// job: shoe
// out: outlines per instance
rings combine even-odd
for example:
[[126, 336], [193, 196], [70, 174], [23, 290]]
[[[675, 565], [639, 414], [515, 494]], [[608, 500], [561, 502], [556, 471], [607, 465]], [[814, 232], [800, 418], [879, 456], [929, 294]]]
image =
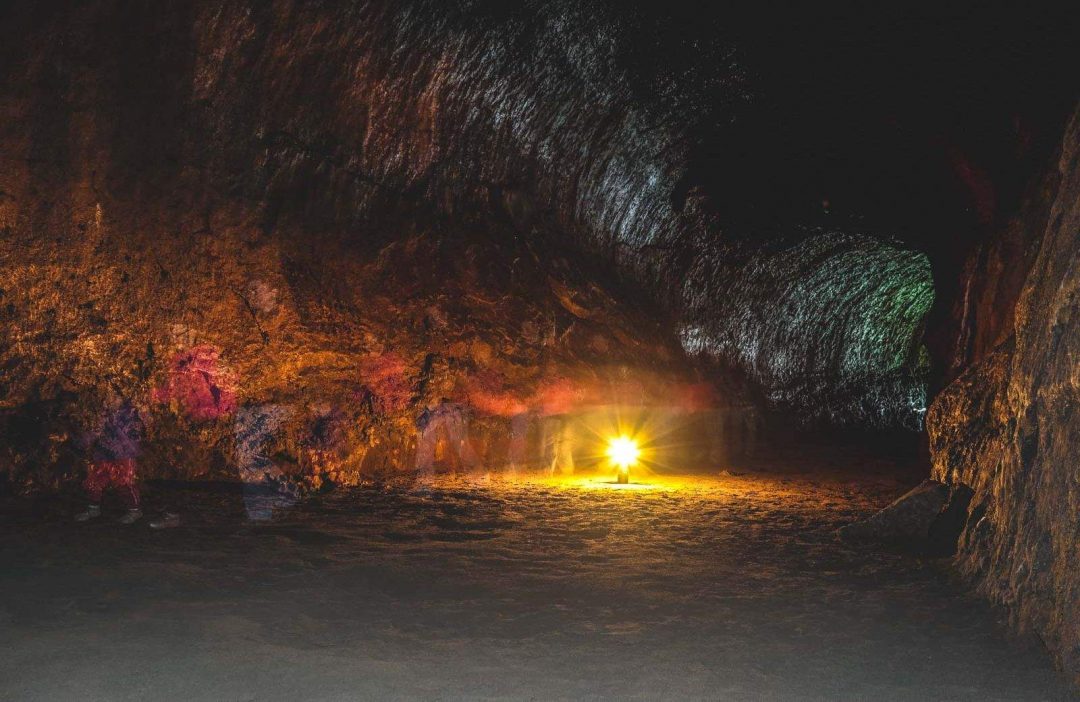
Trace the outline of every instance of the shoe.
[[142, 510], [135, 508], [128, 510], [118, 521], [120, 524], [129, 525], [134, 523], [143, 517]]
[[101, 516], [101, 510], [100, 505], [95, 504], [91, 504], [82, 512], [76, 514], [74, 518], [76, 522], [87, 522], [93, 519], [95, 519]]
[[180, 519], [179, 514], [167, 512], [165, 512], [158, 518], [150, 522], [149, 526], [152, 529], [158, 530], [176, 528], [180, 526]]

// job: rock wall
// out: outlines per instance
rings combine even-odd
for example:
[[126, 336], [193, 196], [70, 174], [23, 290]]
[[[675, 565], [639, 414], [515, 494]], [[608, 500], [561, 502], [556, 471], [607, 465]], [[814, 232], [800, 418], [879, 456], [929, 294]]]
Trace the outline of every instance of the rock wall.
[[[366, 473], [412, 467], [423, 426], [448, 426], [430, 452], [437, 457], [467, 415], [478, 454], [485, 463], [508, 462], [514, 443], [564, 431], [536, 427], [577, 407], [651, 403], [691, 411], [718, 405], [726, 427], [756, 398], [731, 366], [757, 381], [769, 401], [836, 422], [917, 427], [924, 409], [926, 356], [920, 341], [934, 293], [927, 257], [887, 237], [840, 227], [757, 227], [729, 210], [750, 186], [725, 197], [708, 186], [740, 180], [743, 171], [703, 179], [702, 152], [736, 144], [757, 90], [737, 51], [720, 40], [693, 42], [676, 52], [650, 45], [652, 26], [613, 2], [462, 2], [355, 0], [331, 3], [190, 0], [160, 4], [107, 0], [47, 4], [24, 0], [0, 5], [0, 476], [22, 489], [74, 479], [93, 435], [123, 400], [135, 402], [146, 425], [146, 476], [223, 477], [240, 469], [302, 475], [312, 483], [354, 481]], [[959, 562], [992, 598], [1009, 605], [1075, 672], [1078, 656], [1075, 450], [1078, 140], [1074, 117], [1057, 168], [1002, 237], [979, 246], [957, 301], [956, 381], [936, 400], [929, 416], [936, 477], [975, 491]], [[984, 221], [993, 222], [986, 185], [966, 157], [956, 157]], [[687, 352], [727, 366], [705, 390]], [[769, 176], [785, 167], [782, 159], [756, 167]], [[745, 147], [735, 163], [755, 163], [759, 154]], [[757, 204], [771, 205], [768, 179]]]
[[976, 254], [970, 266], [972, 291], [960, 320], [981, 320], [967, 330], [975, 362], [933, 402], [928, 418], [936, 479], [970, 487], [974, 492], [966, 527], [960, 539], [958, 565], [989, 598], [1008, 607], [1017, 626], [1037, 633], [1072, 678], [1080, 684], [1080, 569], [1080, 485], [1077, 481], [1080, 386], [1080, 184], [1080, 110], [1067, 127], [1054, 170], [1031, 196], [1024, 210], [997, 239]]
[[697, 260], [687, 280], [688, 322], [683, 328], [683, 346], [741, 362], [775, 405], [794, 409], [804, 418], [822, 419], [831, 424], [921, 429], [927, 402], [925, 383], [930, 361], [922, 344], [924, 321], [935, 298], [929, 262], [925, 255], [874, 237], [816, 230], [800, 239], [772, 242], [730, 274], [710, 275], [707, 271], [723, 270], [723, 263], [705, 255]]
[[[327, 451], [313, 436], [349, 434], [351, 446], [407, 446], [421, 414], [443, 400], [506, 419], [518, 405], [533, 411], [570, 378], [602, 405], [636, 382], [667, 406], [701, 379], [684, 352], [703, 355], [730, 406], [745, 406], [751, 394], [732, 367], [758, 380], [769, 399], [809, 417], [885, 425], [917, 425], [921, 417], [921, 321], [932, 296], [924, 257], [869, 233], [803, 228], [757, 231], [729, 226], [728, 201], [695, 183], [694, 155], [752, 104], [754, 92], [733, 48], [719, 40], [652, 46], [653, 25], [612, 2], [529, 2], [508, 11], [501, 3], [357, 0], [338, 3], [181, 1], [160, 7], [117, 0], [61, 3], [13, 2], [0, 7], [0, 266], [4, 270], [2, 378], [13, 473], [71, 462], [94, 416], [119, 397], [144, 398], [143, 415], [166, 412], [153, 426], [164, 475], [219, 471], [246, 430], [228, 424], [242, 407], [304, 404], [273, 421], [290, 438], [274, 448], [287, 462], [306, 465]], [[403, 457], [349, 449], [338, 463], [392, 465]]]
[[[684, 357], [673, 325], [658, 320], [655, 303], [611, 274], [609, 262], [527, 230], [502, 209], [464, 207], [469, 189], [480, 191], [477, 203], [493, 197], [481, 179], [443, 181], [461, 190], [442, 199], [410, 180], [439, 149], [430, 144], [410, 157], [408, 140], [392, 133], [417, 106], [406, 84], [388, 89], [386, 74], [352, 88], [379, 93], [354, 96], [345, 82], [368, 56], [355, 27], [371, 26], [346, 13], [344, 42], [356, 56], [340, 63], [320, 14], [304, 18], [301, 6], [222, 8], [217, 4], [175, 3], [166, 8], [105, 2], [46, 9], [27, 2], [4, 7], [0, 151], [0, 432], [5, 436], [0, 479], [23, 491], [78, 479], [95, 436], [122, 402], [134, 402], [146, 427], [139, 470], [144, 478], [236, 478], [238, 468], [295, 477], [311, 485], [355, 482], [365, 475], [416, 469], [418, 438], [440, 412], [469, 427], [469, 443], [487, 468], [502, 469], [513, 459], [544, 462], [546, 419], [613, 403], [660, 406], [681, 412], [749, 404], [747, 388], [731, 375], [714, 378], [707, 388]], [[364, 110], [391, 109], [385, 94], [410, 98], [363, 129]], [[436, 455], [454, 460], [453, 437], [439, 430]], [[388, 12], [359, 2], [355, 12]], [[511, 440], [528, 444], [512, 457]]]
[[[419, 208], [504, 222], [506, 230], [534, 237], [536, 231], [554, 232], [618, 266], [675, 314], [691, 351], [705, 351], [756, 376], [776, 403], [793, 405], [802, 414], [864, 423], [917, 425], [921, 421], [919, 332], [931, 294], [926, 264], [897, 243], [883, 245], [873, 234], [805, 229], [749, 235], [728, 224], [731, 199], [696, 187], [691, 165], [707, 131], [714, 142], [747, 108], [755, 93], [733, 49], [718, 39], [691, 49], [652, 45], [654, 28], [621, 6], [603, 1], [526, 3], [510, 12], [492, 3], [413, 2], [241, 3], [182, 2], [161, 13], [114, 1], [71, 6], [69, 13], [27, 9], [11, 11], [10, 34], [16, 48], [33, 36], [31, 66], [17, 64], [15, 90], [32, 90], [38, 103], [24, 105], [23, 119], [47, 110], [46, 130], [68, 109], [111, 128], [110, 167], [91, 167], [93, 154], [77, 154], [81, 167], [124, 180], [121, 168], [139, 174], [137, 189], [172, 188], [170, 171], [201, 172], [201, 181], [258, 206], [261, 226], [272, 230], [283, 212], [302, 217], [308, 227], [350, 227], [374, 213]], [[790, 293], [809, 281], [816, 308], [845, 310], [844, 315], [787, 310]], [[894, 311], [879, 302], [897, 288], [913, 291], [915, 303]], [[866, 272], [857, 287], [837, 285], [835, 272], [853, 266]], [[825, 334], [806, 336], [806, 312], [828, 328]], [[76, 81], [86, 112], [72, 104], [65, 85]], [[822, 377], [841, 378], [844, 391], [827, 393]], [[65, 141], [43, 133], [35, 138], [60, 147]], [[764, 248], [761, 241], [790, 241], [792, 245]], [[642, 60], [643, 45], [660, 60]], [[750, 299], [733, 293], [751, 289]]]

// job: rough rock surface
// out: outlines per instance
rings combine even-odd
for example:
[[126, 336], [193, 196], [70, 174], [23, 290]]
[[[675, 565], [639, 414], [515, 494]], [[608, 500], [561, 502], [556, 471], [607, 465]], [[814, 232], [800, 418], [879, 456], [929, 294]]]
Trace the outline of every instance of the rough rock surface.
[[[611, 275], [608, 261], [580, 246], [562, 246], [561, 231], [521, 211], [506, 184], [524, 177], [549, 198], [566, 186], [574, 165], [562, 152], [580, 144], [522, 145], [503, 109], [521, 86], [501, 75], [476, 74], [479, 54], [492, 51], [482, 70], [504, 70], [500, 33], [467, 34], [464, 10], [442, 13], [448, 26], [433, 26], [392, 2], [322, 7], [177, 3], [164, 9], [100, 1], [58, 9], [18, 3], [4, 7], [0, 145], [0, 370], [3, 480], [23, 491], [78, 477], [87, 445], [114, 406], [132, 400], [149, 428], [140, 467], [143, 477], [236, 477], [236, 469], [349, 484], [372, 472], [413, 469], [417, 436], [432, 411], [454, 412], [486, 467], [499, 468], [508, 461], [515, 417], [533, 463], [542, 449], [544, 419], [580, 408], [615, 404], [660, 406], [691, 412], [715, 405], [736, 409], [750, 402], [745, 388], [728, 373], [706, 387], [686, 362], [674, 325], [658, 322], [653, 299]], [[578, 197], [601, 208], [582, 219], [599, 234], [619, 218], [601, 205], [639, 187], [635, 154], [624, 154], [608, 175], [573, 172]], [[564, 165], [510, 174], [506, 169], [545, 160], [533, 148]], [[452, 461], [455, 451], [440, 433], [435, 458]], [[533, 50], [567, 52], [573, 45], [550, 39]], [[535, 109], [521, 119], [561, 119], [557, 113]], [[559, 56], [574, 59], [597, 71], [600, 58]], [[557, 12], [544, 31], [563, 32]], [[645, 232], [646, 221], [618, 225]], [[431, 41], [444, 49], [420, 56]]]
[[[928, 423], [932, 444], [935, 478], [973, 489], [970, 514], [960, 542], [959, 565], [987, 596], [1009, 608], [1017, 625], [1036, 631], [1074, 680], [1080, 682], [1080, 543], [1080, 485], [1077, 481], [1080, 386], [1080, 207], [1080, 111], [1068, 126], [1054, 170], [1024, 214], [1002, 235], [1012, 240], [1002, 246], [1022, 249], [1025, 239], [1034, 242], [1033, 256], [1016, 256], [1006, 276], [1024, 280], [1014, 308], [1001, 304], [1005, 319], [996, 322], [994, 336], [1006, 338], [942, 392], [929, 411]], [[974, 302], [971, 306], [990, 318], [993, 306]], [[1002, 260], [991, 257], [982, 263], [992, 271]], [[990, 300], [996, 299], [995, 285], [987, 285]]]
[[[807, 228], [738, 234], [714, 194], [696, 187], [693, 163], [701, 132], [723, 131], [754, 98], [753, 83], [726, 44], [706, 42], [676, 62], [644, 66], [629, 51], [652, 27], [627, 20], [608, 2], [526, 2], [510, 13], [500, 3], [421, 0], [321, 3], [193, 0], [161, 4], [108, 1], [42, 3], [20, 0], [0, 5], [0, 481], [25, 489], [75, 478], [88, 440], [122, 399], [134, 400], [148, 429], [142, 467], [147, 477], [221, 477], [237, 470], [300, 476], [311, 482], [356, 483], [364, 472], [410, 467], [419, 429], [439, 407], [469, 419], [478, 454], [489, 464], [508, 460], [517, 416], [536, 424], [578, 405], [655, 403], [691, 411], [720, 401], [725, 418], [739, 412], [752, 395], [737, 380], [703, 391], [683, 352], [699, 352], [746, 370], [775, 401], [838, 421], [918, 425], [925, 358], [919, 339], [933, 294], [927, 258], [889, 239], [843, 230]], [[974, 493], [959, 562], [994, 600], [1010, 605], [1019, 623], [1035, 628], [1074, 676], [1080, 668], [1076, 453], [1079, 144], [1074, 118], [1057, 169], [1010, 230], [971, 259], [953, 371], [975, 361], [936, 401], [930, 419], [936, 478]], [[955, 159], [987, 223], [995, 214], [992, 182], [960, 155]]]
[[[82, 440], [120, 398], [134, 399], [150, 426], [141, 468], [144, 477], [220, 478], [233, 475], [252, 433], [272, 435], [259, 446], [289, 473], [349, 484], [365, 473], [412, 468], [418, 417], [426, 410], [448, 402], [467, 408], [477, 447], [491, 468], [503, 466], [511, 417], [528, 412], [540, 417], [622, 400], [632, 404], [672, 405], [684, 387], [688, 409], [694, 407], [695, 378], [667, 366], [684, 367], [675, 337], [582, 272], [580, 263], [538, 266], [536, 250], [466, 232], [444, 237], [431, 229], [358, 255], [325, 238], [304, 241], [302, 232], [280, 225], [290, 235], [268, 237], [245, 211], [209, 205], [208, 220], [144, 219], [144, 206], [103, 198], [84, 222], [75, 210], [71, 227], [87, 237], [69, 248], [15, 229], [3, 264], [6, 335], [2, 346], [7, 473], [18, 486], [47, 485], [81, 471]], [[276, 415], [272, 429], [261, 418]]]
[[935, 296], [927, 256], [873, 237], [817, 230], [794, 240], [772, 242], [735, 271], [723, 271], [723, 261], [706, 255], [696, 261], [691, 277], [695, 289], [688, 295], [690, 323], [683, 327], [683, 344], [689, 349], [740, 360], [776, 404], [837, 424], [856, 422], [869, 426], [921, 428], [926, 405], [926, 377], [929, 361], [922, 343], [924, 322]]
[[[190, 329], [201, 343], [208, 316], [245, 338], [220, 356], [233, 371], [246, 375], [265, 334], [277, 345], [286, 319], [329, 330], [335, 295], [321, 281], [345, 281], [346, 271], [320, 265], [363, 244], [370, 254], [393, 242], [424, 257], [435, 226], [448, 261], [468, 245], [464, 233], [479, 228], [506, 245], [502, 268], [521, 257], [521, 242], [557, 236], [610, 262], [673, 311], [687, 349], [742, 368], [763, 383], [768, 397], [809, 417], [917, 427], [924, 405], [919, 335], [932, 294], [926, 258], [868, 234], [807, 229], [789, 232], [770, 248], [728, 232], [720, 205], [693, 185], [692, 156], [701, 132], [723, 131], [754, 98], [744, 70], [723, 41], [706, 42], [679, 60], [659, 46], [662, 61], [644, 66], [636, 50], [653, 39], [651, 26], [605, 2], [535, 2], [507, 13], [493, 3], [437, 2], [253, 3], [179, 2], [162, 11], [105, 0], [50, 9], [20, 1], [4, 10], [4, 256], [43, 286], [65, 275], [97, 289], [56, 308], [57, 324], [117, 324], [131, 331], [132, 349], [153, 339], [156, 356], [176, 346], [89, 306], [126, 288], [134, 298], [162, 296], [163, 316], [176, 317], [176, 305], [199, 306], [198, 319], [159, 319], [140, 310], [139, 323]], [[99, 253], [111, 271], [91, 272], [89, 260]], [[226, 277], [218, 267], [230, 259], [246, 261]], [[858, 286], [844, 279], [854, 268], [862, 271]], [[410, 233], [429, 242], [410, 250]], [[137, 265], [121, 266], [111, 247]], [[27, 294], [45, 305], [42, 288]], [[191, 271], [173, 270], [178, 256]], [[883, 302], [903, 291], [901, 304]]]
[[888, 506], [864, 520], [842, 527], [838, 532], [845, 538], [855, 540], [872, 539], [899, 545], [916, 546], [927, 543], [934, 522], [946, 506], [949, 496], [949, 486], [934, 480], [927, 480], [900, 497]]

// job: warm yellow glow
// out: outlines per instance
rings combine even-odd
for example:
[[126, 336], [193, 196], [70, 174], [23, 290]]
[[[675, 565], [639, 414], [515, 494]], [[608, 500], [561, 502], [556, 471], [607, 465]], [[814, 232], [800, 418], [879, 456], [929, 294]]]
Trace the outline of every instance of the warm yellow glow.
[[619, 436], [610, 440], [608, 445], [607, 454], [611, 461], [623, 471], [636, 464], [640, 451], [636, 442], [631, 438], [624, 436]]

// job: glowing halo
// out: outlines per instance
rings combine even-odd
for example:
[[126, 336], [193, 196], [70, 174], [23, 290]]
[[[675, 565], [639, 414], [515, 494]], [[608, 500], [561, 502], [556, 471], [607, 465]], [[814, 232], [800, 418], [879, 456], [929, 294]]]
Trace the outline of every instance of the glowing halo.
[[640, 450], [636, 441], [629, 437], [623, 435], [610, 439], [607, 450], [607, 455], [618, 469], [618, 483], [628, 483], [629, 468], [637, 463], [640, 454]]

